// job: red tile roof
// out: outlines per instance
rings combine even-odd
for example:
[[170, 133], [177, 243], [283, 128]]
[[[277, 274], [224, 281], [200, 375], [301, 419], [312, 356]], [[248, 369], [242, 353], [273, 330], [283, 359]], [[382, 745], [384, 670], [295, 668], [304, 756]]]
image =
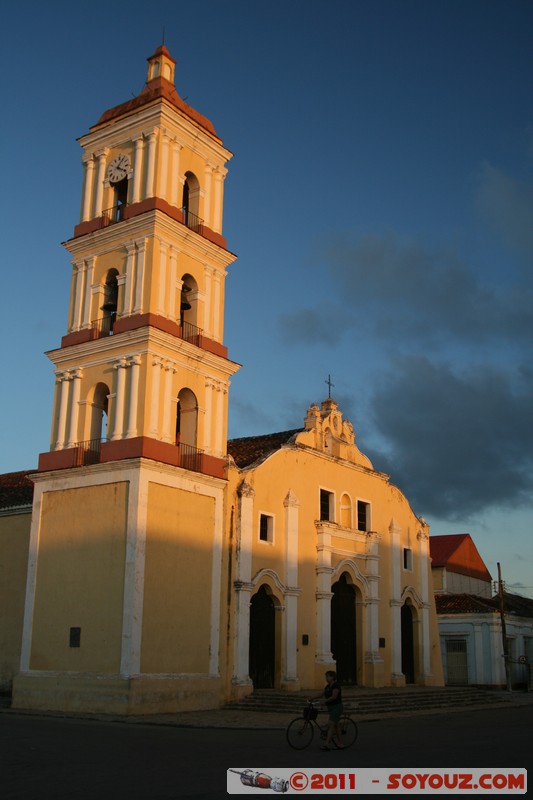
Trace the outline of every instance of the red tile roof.
[[475, 545], [469, 533], [448, 535], [436, 536], [430, 536], [430, 552], [433, 567], [445, 567], [447, 571], [453, 572], [491, 582], [492, 578]]
[[476, 595], [468, 594], [445, 594], [437, 593], [435, 596], [437, 614], [454, 614], [477, 613], [493, 613], [498, 611], [498, 603], [497, 599], [491, 598], [483, 598]]
[[[435, 598], [437, 614], [495, 613], [499, 611], [499, 600], [498, 596], [486, 598], [471, 594], [456, 594], [436, 593]], [[533, 618], [533, 599], [504, 592], [504, 608], [506, 615]]]
[[8, 473], [0, 475], [0, 509], [6, 509], [26, 505], [31, 505], [33, 497], [33, 483], [27, 476], [36, 471], [34, 470], [23, 471]]
[[211, 134], [216, 137], [216, 132], [211, 121], [187, 104], [177, 92], [174, 85], [167, 79], [161, 76], [149, 80], [139, 95], [132, 99], [106, 110], [102, 115], [95, 126], [92, 126], [91, 131], [100, 126], [109, 122], [117, 117], [132, 113], [145, 106], [157, 100], [164, 99], [191, 119]]
[[257, 436], [246, 437], [230, 440], [228, 442], [228, 452], [233, 458], [236, 464], [239, 468], [243, 468], [265, 458], [271, 453], [279, 449], [293, 438], [296, 434], [304, 430], [300, 428], [287, 431]]

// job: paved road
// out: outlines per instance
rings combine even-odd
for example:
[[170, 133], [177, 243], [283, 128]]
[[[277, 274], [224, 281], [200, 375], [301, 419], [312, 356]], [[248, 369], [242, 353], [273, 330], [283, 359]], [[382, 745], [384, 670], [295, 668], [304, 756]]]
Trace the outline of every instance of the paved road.
[[113, 798], [117, 800], [216, 800], [226, 797], [226, 768], [237, 766], [263, 769], [275, 767], [310, 768], [314, 766], [357, 767], [504, 767], [527, 768], [532, 766], [531, 731], [533, 727], [533, 705], [520, 706], [359, 722], [360, 734], [356, 746], [348, 752], [321, 752], [314, 743], [312, 750], [296, 753], [288, 748], [280, 730], [205, 729], [64, 719], [8, 713], [0, 714], [0, 797], [4, 800], [88, 800]]

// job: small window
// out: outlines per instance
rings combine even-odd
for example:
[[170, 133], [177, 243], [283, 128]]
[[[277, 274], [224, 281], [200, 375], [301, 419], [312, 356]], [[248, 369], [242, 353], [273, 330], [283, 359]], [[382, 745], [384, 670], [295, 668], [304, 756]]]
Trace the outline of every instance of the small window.
[[273, 523], [274, 521], [272, 516], [265, 514], [260, 514], [259, 535], [259, 540], [267, 542], [273, 542]]
[[333, 493], [326, 490], [320, 490], [320, 521], [333, 521], [334, 519], [333, 511], [334, 507], [334, 498]]
[[71, 627], [69, 634], [69, 648], [79, 648], [81, 645], [81, 627]]
[[412, 549], [408, 548], [403, 548], [403, 568], [406, 570], [412, 571], [413, 567], [413, 553]]
[[366, 531], [370, 530], [370, 504], [363, 501], [357, 501], [357, 529], [360, 531]]

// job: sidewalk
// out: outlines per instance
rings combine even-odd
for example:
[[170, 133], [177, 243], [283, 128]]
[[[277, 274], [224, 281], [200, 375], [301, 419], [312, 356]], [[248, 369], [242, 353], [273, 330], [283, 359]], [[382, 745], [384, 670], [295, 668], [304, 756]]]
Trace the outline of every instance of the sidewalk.
[[[267, 712], [246, 710], [220, 709], [149, 715], [125, 716], [98, 714], [87, 714], [63, 712], [30, 711], [13, 709], [0, 709], [0, 713], [35, 716], [90, 720], [115, 723], [170, 726], [175, 727], [234, 729], [273, 729], [284, 730], [295, 714], [291, 712]], [[407, 717], [436, 714], [451, 714], [495, 708], [529, 706], [533, 707], [533, 692], [516, 692], [510, 693], [502, 692], [503, 699], [493, 704], [489, 703], [475, 706], [447, 708], [431, 708], [415, 711], [378, 712], [374, 714], [359, 715], [355, 712], [350, 712], [359, 724], [394, 717]]]

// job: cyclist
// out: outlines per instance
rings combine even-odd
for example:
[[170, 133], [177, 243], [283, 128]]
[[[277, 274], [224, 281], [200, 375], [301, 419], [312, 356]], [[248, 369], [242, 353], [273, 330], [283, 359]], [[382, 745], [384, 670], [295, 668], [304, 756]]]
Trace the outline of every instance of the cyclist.
[[342, 695], [341, 687], [337, 681], [337, 676], [335, 671], [330, 670], [325, 673], [326, 685], [322, 694], [313, 700], [325, 698], [325, 704], [328, 708], [329, 718], [326, 740], [325, 744], [320, 748], [324, 750], [331, 750], [333, 737], [337, 734], [337, 749], [344, 749], [341, 740], [340, 720], [343, 712]]

